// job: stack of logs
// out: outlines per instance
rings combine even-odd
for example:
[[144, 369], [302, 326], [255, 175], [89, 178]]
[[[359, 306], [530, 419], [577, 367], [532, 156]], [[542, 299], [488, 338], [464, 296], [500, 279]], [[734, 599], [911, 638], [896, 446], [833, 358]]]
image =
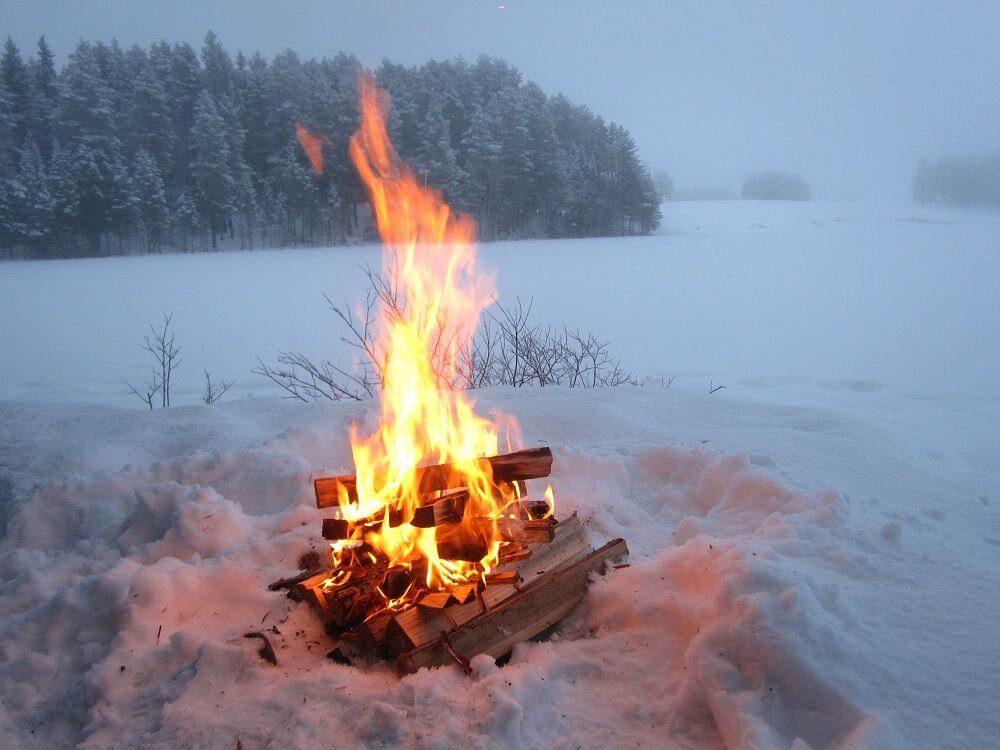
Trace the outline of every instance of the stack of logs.
[[[474, 581], [433, 592], [425, 587], [426, 569], [415, 563], [408, 569], [393, 567], [364, 542], [354, 542], [343, 551], [338, 567], [313, 571], [274, 583], [271, 588], [289, 588], [291, 597], [307, 601], [316, 609], [330, 633], [357, 646], [361, 651], [393, 659], [401, 673], [454, 661], [469, 670], [469, 659], [483, 652], [499, 659], [518, 642], [535, 637], [562, 619], [584, 596], [591, 572], [603, 572], [608, 561], [619, 561], [629, 553], [624, 540], [616, 539], [594, 551], [576, 514], [559, 523], [544, 500], [528, 500], [525, 481], [550, 475], [553, 456], [548, 448], [538, 448], [482, 459], [500, 494], [520, 497], [505, 510], [503, 519], [493, 520], [503, 539], [498, 567]], [[415, 470], [420, 496], [427, 498], [406, 522], [397, 511], [389, 511], [389, 526], [436, 527], [438, 554], [443, 559], [477, 562], [487, 555], [486, 543], [470, 543], [468, 533], [448, 533], [462, 522], [466, 528], [477, 519], [464, 518], [468, 490], [453, 485], [462, 479], [449, 465], [438, 465]], [[314, 480], [318, 508], [338, 507], [341, 496], [358, 501], [354, 476], [316, 476]], [[346, 540], [359, 526], [337, 517], [323, 521], [323, 537], [330, 540]]]

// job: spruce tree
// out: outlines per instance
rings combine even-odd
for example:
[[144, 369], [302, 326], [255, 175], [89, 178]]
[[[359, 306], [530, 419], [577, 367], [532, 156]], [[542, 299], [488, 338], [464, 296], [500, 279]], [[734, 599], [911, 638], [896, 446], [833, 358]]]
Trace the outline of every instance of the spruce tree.
[[197, 100], [194, 110], [194, 120], [191, 133], [191, 154], [190, 171], [193, 189], [192, 195], [202, 223], [209, 233], [213, 250], [217, 247], [217, 238], [227, 230], [235, 185], [231, 169], [231, 152], [226, 130], [226, 124], [210, 94], [203, 90]]
[[58, 96], [57, 85], [58, 77], [55, 66], [55, 58], [43, 35], [38, 41], [36, 58], [32, 63], [30, 73], [31, 92], [30, 99], [30, 118], [28, 130], [39, 149], [46, 164], [50, 163], [53, 143], [53, 118]]
[[169, 212], [164, 184], [156, 159], [145, 149], [140, 148], [133, 158], [132, 177], [137, 203], [138, 218], [143, 233], [146, 250], [156, 252], [161, 251], [169, 232]]

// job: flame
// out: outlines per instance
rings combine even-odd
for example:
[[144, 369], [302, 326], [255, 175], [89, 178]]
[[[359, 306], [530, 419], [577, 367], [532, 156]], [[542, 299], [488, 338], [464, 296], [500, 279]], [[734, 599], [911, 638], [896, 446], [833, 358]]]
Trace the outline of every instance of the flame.
[[320, 175], [324, 170], [324, 166], [323, 145], [331, 143], [329, 137], [321, 134], [316, 134], [305, 128], [302, 124], [297, 122], [296, 125], [296, 135], [314, 170]]
[[[384, 269], [399, 285], [399, 310], [381, 310], [378, 351], [382, 352], [381, 426], [371, 435], [361, 435], [355, 425], [351, 431], [358, 501], [350, 502], [344, 491], [340, 499], [342, 517], [352, 522], [380, 520], [377, 526], [355, 527], [355, 538], [361, 538], [394, 565], [410, 566], [426, 560], [426, 587], [436, 589], [462, 583], [483, 575], [495, 565], [501, 541], [496, 521], [517, 490], [512, 486], [499, 487], [493, 482], [491, 465], [480, 458], [497, 454], [499, 426], [475, 413], [473, 402], [460, 390], [460, 356], [473, 337], [481, 312], [493, 299], [493, 279], [476, 270], [474, 220], [453, 212], [436, 189], [426, 187], [397, 156], [386, 131], [387, 97], [368, 75], [361, 75], [360, 82], [361, 127], [350, 141], [350, 155], [371, 198], [378, 229], [385, 246]], [[428, 501], [417, 485], [416, 467], [447, 463], [455, 469], [449, 485], [468, 489], [462, 522], [434, 528], [418, 528], [407, 523], [421, 504]], [[299, 137], [313, 165], [322, 168], [322, 140], [298, 125]], [[439, 541], [464, 552], [461, 560], [439, 555]], [[505, 426], [518, 440], [512, 419]], [[342, 550], [334, 550], [335, 563]]]

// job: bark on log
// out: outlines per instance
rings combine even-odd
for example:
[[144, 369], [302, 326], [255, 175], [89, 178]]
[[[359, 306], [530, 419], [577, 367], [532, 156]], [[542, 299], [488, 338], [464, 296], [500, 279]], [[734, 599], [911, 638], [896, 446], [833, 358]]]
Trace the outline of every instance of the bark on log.
[[[484, 471], [491, 471], [494, 484], [545, 477], [551, 473], [552, 455], [550, 448], [542, 447], [486, 458], [479, 459]], [[466, 481], [449, 463], [415, 469], [417, 490], [420, 495], [462, 487]], [[318, 508], [339, 506], [339, 488], [343, 487], [350, 502], [357, 502], [356, 476], [317, 476], [313, 478]], [[382, 476], [375, 479], [376, 488], [385, 485], [386, 478]]]

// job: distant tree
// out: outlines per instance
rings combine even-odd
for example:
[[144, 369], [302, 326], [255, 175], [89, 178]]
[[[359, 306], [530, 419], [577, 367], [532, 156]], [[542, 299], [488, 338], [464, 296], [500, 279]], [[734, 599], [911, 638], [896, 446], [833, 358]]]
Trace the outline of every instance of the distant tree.
[[809, 201], [811, 197], [808, 185], [801, 177], [788, 173], [773, 171], [752, 173], [745, 178], [741, 192], [742, 199], [769, 200]]
[[205, 37], [201, 53], [205, 88], [217, 101], [232, 94], [232, 88], [235, 71], [233, 63], [229, 55], [223, 48], [214, 32], [208, 31]]
[[170, 102], [166, 86], [150, 61], [134, 78], [132, 88], [127, 107], [127, 146], [129, 153], [134, 155], [141, 150], [152, 156], [161, 174], [172, 174], [174, 167], [174, 152], [177, 136], [173, 125]]
[[179, 249], [184, 250], [190, 250], [194, 249], [196, 238], [200, 235], [202, 227], [198, 211], [194, 201], [186, 191], [181, 191], [174, 200], [171, 209], [171, 221], [172, 233]]
[[227, 137], [226, 124], [214, 100], [207, 91], [203, 91], [197, 100], [191, 134], [191, 159], [190, 170], [193, 187], [193, 197], [204, 226], [209, 232], [212, 249], [217, 248], [217, 238], [227, 230], [236, 186], [231, 167], [233, 157]]
[[30, 118], [31, 108], [28, 70], [15, 43], [9, 36], [4, 44], [3, 53], [0, 57], [0, 79], [10, 99], [10, 115], [13, 121], [13, 148], [19, 149], [27, 134], [27, 130]]
[[148, 151], [139, 148], [134, 157], [132, 177], [136, 195], [138, 216], [144, 237], [146, 249], [155, 252], [160, 252], [169, 233], [169, 211], [163, 179], [156, 161]]
[[49, 189], [49, 182], [40, 151], [29, 137], [22, 148], [16, 180], [16, 200], [10, 208], [19, 233], [19, 240], [30, 247], [44, 248], [43, 242], [47, 239], [52, 228], [53, 201]]
[[456, 154], [451, 144], [450, 126], [444, 115], [443, 102], [435, 101], [429, 106], [413, 166], [426, 182], [442, 190], [447, 197], [457, 194], [462, 178], [461, 170], [458, 166]]
[[674, 185], [671, 176], [667, 170], [659, 169], [654, 172], [652, 176], [656, 187], [664, 201], [669, 200], [673, 197], [674, 189]]
[[55, 58], [43, 35], [37, 44], [37, 56], [30, 66], [30, 104], [28, 129], [39, 149], [45, 163], [48, 164], [51, 158], [53, 143], [53, 119], [58, 97], [57, 81], [58, 75], [55, 66]]
[[920, 162], [913, 184], [913, 199], [921, 203], [941, 203], [955, 206], [1000, 208], [1000, 153], [989, 154], [945, 157], [934, 163]]

